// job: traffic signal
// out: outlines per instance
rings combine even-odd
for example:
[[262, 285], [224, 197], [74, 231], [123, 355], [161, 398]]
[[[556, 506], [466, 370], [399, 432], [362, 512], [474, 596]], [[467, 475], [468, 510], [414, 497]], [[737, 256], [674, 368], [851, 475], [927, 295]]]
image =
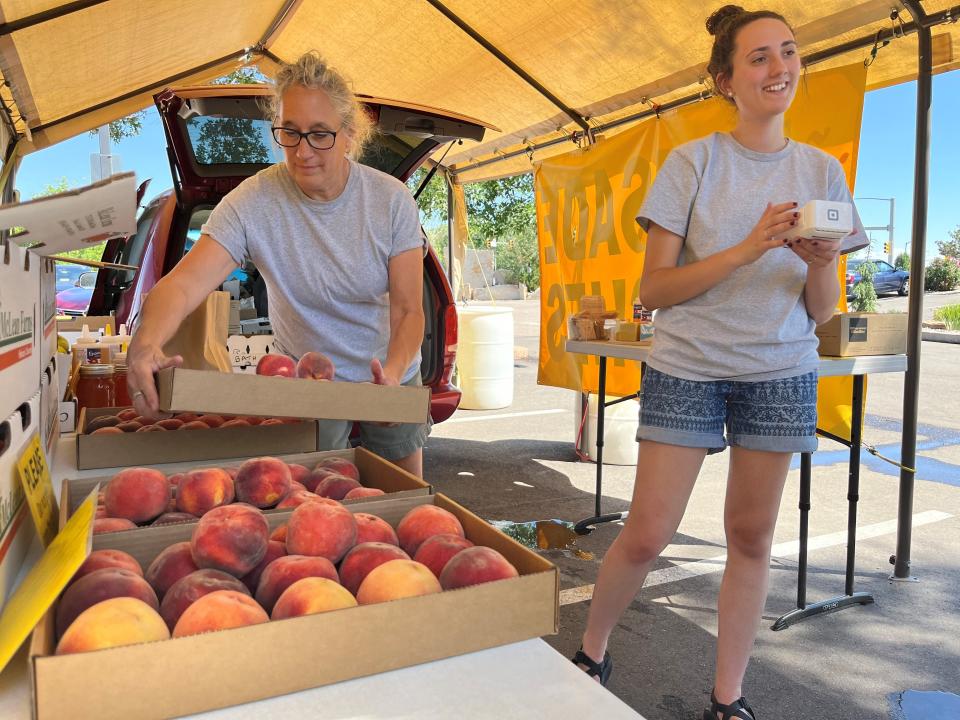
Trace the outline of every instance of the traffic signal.
[[883, 253], [889, 255], [890, 251], [890, 244], [889, 242], [885, 242], [883, 248]]

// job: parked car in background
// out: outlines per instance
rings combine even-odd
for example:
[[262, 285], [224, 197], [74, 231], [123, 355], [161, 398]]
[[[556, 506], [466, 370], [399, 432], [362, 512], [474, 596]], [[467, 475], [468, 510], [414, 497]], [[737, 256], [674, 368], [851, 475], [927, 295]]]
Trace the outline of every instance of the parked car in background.
[[[58, 263], [56, 277], [56, 308], [59, 313], [78, 316], [86, 314], [97, 282], [97, 271], [74, 265], [66, 266], [71, 268], [75, 268], [80, 271], [67, 270], [61, 271], [62, 264]], [[73, 278], [72, 283], [69, 278]]]
[[[909, 289], [909, 271], [897, 269], [891, 266], [887, 261], [870, 259], [869, 261], [876, 266], [877, 271], [873, 277], [873, 283], [875, 291], [878, 296], [882, 294], [897, 293], [902, 296], [908, 295]], [[861, 258], [847, 259], [846, 282], [846, 296], [849, 301], [853, 296], [853, 287], [862, 279], [858, 268], [869, 259]]]
[[[102, 257], [103, 261], [138, 266], [138, 270], [101, 269], [88, 312], [97, 315], [115, 313], [118, 323], [135, 323], [144, 296], [189, 250], [214, 206], [243, 180], [283, 159], [270, 134], [270, 123], [264, 116], [263, 101], [272, 89], [263, 85], [215, 85], [165, 90], [154, 97], [164, 125], [175, 186], [144, 205], [134, 236], [109, 241]], [[436, 109], [364, 96], [360, 97], [377, 130], [359, 161], [406, 181], [440, 146], [463, 139], [482, 140], [486, 126], [478, 121]], [[432, 388], [431, 415], [434, 422], [444, 421], [456, 410], [462, 393], [451, 383], [457, 343], [457, 314], [452, 292], [443, 269], [434, 251], [428, 245], [423, 264], [425, 332], [421, 349], [421, 374], [423, 385]], [[269, 307], [263, 283], [255, 267], [247, 264], [231, 277], [240, 280], [242, 297], [253, 297], [259, 314], [266, 315]]]

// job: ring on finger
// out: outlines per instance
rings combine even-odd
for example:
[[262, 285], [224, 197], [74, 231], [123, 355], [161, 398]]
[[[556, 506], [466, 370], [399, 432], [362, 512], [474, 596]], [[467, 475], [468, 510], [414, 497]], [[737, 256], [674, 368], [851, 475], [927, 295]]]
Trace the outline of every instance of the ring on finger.
[[140, 397], [143, 397], [145, 393], [140, 390], [136, 390], [131, 396], [131, 400], [135, 400]]

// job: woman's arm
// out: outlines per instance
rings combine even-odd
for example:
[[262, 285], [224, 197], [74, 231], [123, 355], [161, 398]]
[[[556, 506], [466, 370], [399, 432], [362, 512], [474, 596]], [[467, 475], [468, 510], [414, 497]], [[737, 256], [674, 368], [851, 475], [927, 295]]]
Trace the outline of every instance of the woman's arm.
[[839, 298], [840, 284], [837, 259], [842, 241], [801, 239], [796, 240], [792, 245], [792, 251], [807, 263], [807, 277], [804, 288], [804, 302], [807, 313], [816, 324], [821, 324], [833, 315]]
[[382, 384], [399, 384], [404, 373], [423, 342], [424, 326], [423, 301], [423, 248], [416, 248], [401, 253], [390, 259], [388, 267], [390, 306], [390, 337], [386, 360], [382, 367], [376, 358], [372, 363], [373, 381]]
[[777, 205], [769, 204], [749, 236], [739, 244], [694, 263], [678, 267], [677, 263], [684, 239], [651, 221], [640, 287], [640, 298], [643, 305], [650, 310], [679, 304], [700, 295], [717, 285], [739, 267], [752, 263], [769, 250], [784, 244], [772, 238], [788, 229], [796, 220], [796, 203], [790, 202]]
[[163, 347], [173, 336], [186, 316], [197, 307], [206, 296], [220, 285], [238, 265], [229, 254], [218, 242], [203, 234], [199, 240], [170, 273], [158, 282], [148, 295], [141, 312], [140, 321], [128, 352], [128, 385], [137, 411], [144, 416], [156, 416], [159, 412], [158, 399], [153, 374], [163, 368], [181, 365], [182, 358], [164, 356]]

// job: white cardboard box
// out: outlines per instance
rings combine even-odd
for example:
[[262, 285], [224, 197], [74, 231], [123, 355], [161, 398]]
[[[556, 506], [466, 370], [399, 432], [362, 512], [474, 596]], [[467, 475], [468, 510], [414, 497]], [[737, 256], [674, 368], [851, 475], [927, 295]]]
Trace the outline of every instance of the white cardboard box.
[[51, 468], [60, 434], [60, 424], [59, 409], [61, 392], [58, 369], [58, 360], [56, 355], [48, 361], [46, 368], [41, 375], [40, 400], [40, 428], [41, 438], [47, 457], [48, 464]]
[[39, 431], [40, 416], [39, 407], [41, 393], [37, 392], [32, 398], [23, 403], [0, 423], [0, 608], [3, 605], [16, 580], [35, 533], [34, 525], [20, 481], [17, 469], [17, 461], [32, 436]]
[[40, 291], [37, 317], [38, 327], [37, 335], [40, 350], [39, 359], [41, 370], [45, 369], [47, 365], [57, 352], [56, 286], [56, 266], [55, 262], [46, 258], [39, 258], [35, 257], [30, 260], [36, 260], [40, 266], [39, 271]]
[[[5, 250], [0, 246], [0, 418], [7, 419], [19, 405], [39, 391], [41, 370], [38, 315], [40, 306], [40, 266], [43, 260], [10, 242]], [[9, 262], [3, 262], [8, 255]]]
[[254, 335], [250, 336], [240, 335], [230, 335], [227, 342], [227, 346], [234, 372], [245, 373], [255, 373], [257, 363], [265, 355], [274, 351], [273, 345], [274, 335]]

